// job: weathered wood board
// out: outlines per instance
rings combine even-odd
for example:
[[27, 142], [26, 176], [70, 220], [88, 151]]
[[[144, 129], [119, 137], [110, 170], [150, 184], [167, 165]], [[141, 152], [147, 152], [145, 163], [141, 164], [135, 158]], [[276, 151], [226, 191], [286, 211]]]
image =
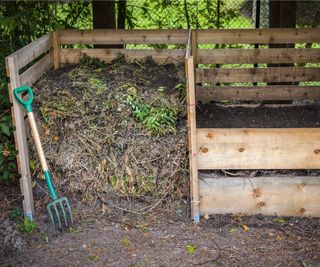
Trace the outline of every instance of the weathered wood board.
[[320, 169], [320, 128], [248, 128], [244, 129], [230, 128], [209, 129], [201, 128], [197, 128], [197, 150], [198, 170], [223, 169]]
[[309, 216], [320, 217], [320, 177], [258, 177], [250, 178], [228, 177], [210, 178], [199, 179], [200, 211], [201, 215], [208, 214], [223, 214], [232, 213], [255, 214], [287, 216]]
[[281, 28], [277, 29], [273, 28], [271, 29], [213, 29], [197, 30], [197, 43], [200, 44], [256, 44], [256, 43], [261, 44], [278, 43], [282, 44], [287, 43], [309, 43], [320, 42], [320, 28], [312, 29], [305, 29]]
[[267, 68], [224, 68], [202, 69], [196, 69], [196, 82], [199, 83], [203, 82], [222, 83], [234, 83], [263, 82], [291, 82], [314, 81], [320, 81], [320, 68], [312, 67], [269, 67]]
[[215, 86], [211, 87], [199, 86], [196, 87], [196, 99], [199, 101], [222, 100], [255, 100], [298, 100], [320, 100], [320, 86], [305, 86], [283, 85], [278, 86]]
[[104, 49], [97, 48], [93, 49], [60, 49], [60, 63], [64, 64], [68, 63], [71, 64], [79, 63], [81, 58], [85, 56], [97, 58], [107, 63], [109, 63], [114, 60], [119, 56], [123, 55], [125, 60], [129, 62], [136, 60], [141, 60], [147, 57], [152, 57], [154, 61], [159, 64], [176, 63], [184, 58], [185, 54], [185, 49]]
[[60, 39], [60, 44], [187, 44], [188, 34], [188, 30], [164, 30], [160, 29], [156, 30], [125, 30], [117, 29], [119, 30], [105, 29], [96, 29], [94, 30], [65, 30], [59, 31]]
[[257, 63], [315, 63], [320, 62], [320, 49], [296, 48], [283, 48], [261, 49], [230, 49], [227, 48], [223, 49], [197, 49], [197, 59], [196, 63], [205, 64], [243, 64], [247, 63], [252, 64]]

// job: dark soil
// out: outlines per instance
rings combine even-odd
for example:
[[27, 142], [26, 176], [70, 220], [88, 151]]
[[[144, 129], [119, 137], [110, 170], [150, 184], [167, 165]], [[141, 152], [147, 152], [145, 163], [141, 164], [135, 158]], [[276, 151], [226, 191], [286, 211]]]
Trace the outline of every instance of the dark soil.
[[315, 127], [319, 127], [320, 123], [320, 107], [318, 104], [306, 105], [290, 105], [286, 106], [272, 105], [267, 106], [259, 105], [250, 105], [236, 106], [212, 104], [199, 104], [197, 107], [197, 127], [200, 128], [292, 128]]

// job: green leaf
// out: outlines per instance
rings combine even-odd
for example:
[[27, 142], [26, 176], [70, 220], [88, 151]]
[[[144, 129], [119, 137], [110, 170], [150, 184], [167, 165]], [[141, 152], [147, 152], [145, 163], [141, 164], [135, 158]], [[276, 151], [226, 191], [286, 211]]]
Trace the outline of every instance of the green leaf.
[[286, 222], [284, 221], [286, 220], [282, 218], [279, 218], [275, 219], [275, 222], [282, 223]]
[[0, 123], [0, 128], [2, 133], [7, 134], [5, 135], [10, 136], [10, 129], [8, 125], [3, 123], [1, 125]]
[[197, 247], [193, 245], [186, 245], [186, 248], [185, 246], [187, 253], [194, 255], [197, 249]]

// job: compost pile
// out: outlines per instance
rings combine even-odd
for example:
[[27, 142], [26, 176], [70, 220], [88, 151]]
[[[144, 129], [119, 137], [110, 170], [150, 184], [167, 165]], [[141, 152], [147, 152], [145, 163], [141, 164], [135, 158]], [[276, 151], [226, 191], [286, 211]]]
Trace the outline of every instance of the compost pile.
[[[143, 212], [169, 200], [186, 196], [188, 191], [187, 129], [185, 105], [185, 92], [182, 67], [175, 65], [157, 65], [150, 59], [132, 63], [127, 63], [118, 60], [109, 65], [92, 58], [85, 58], [82, 64], [64, 67], [49, 73], [39, 81], [34, 88], [35, 96], [35, 112], [40, 134], [58, 192], [93, 207], [120, 204], [114, 200], [125, 197], [142, 200], [145, 205], [136, 212]], [[32, 165], [35, 177], [41, 177], [41, 171], [32, 142], [30, 142], [33, 152]]]

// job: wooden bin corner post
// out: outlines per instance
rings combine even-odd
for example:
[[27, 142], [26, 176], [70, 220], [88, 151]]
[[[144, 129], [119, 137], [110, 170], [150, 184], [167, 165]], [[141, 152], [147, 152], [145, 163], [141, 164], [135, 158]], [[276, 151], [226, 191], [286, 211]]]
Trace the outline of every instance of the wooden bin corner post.
[[34, 216], [34, 207], [32, 187], [31, 178], [29, 158], [26, 136], [26, 133], [24, 119], [24, 114], [19, 104], [13, 96], [13, 90], [20, 86], [20, 80], [18, 66], [18, 59], [16, 54], [12, 56], [6, 57], [6, 64], [7, 74], [10, 79], [10, 84], [9, 88], [10, 92], [10, 98], [13, 102], [13, 121], [16, 128], [15, 137], [16, 147], [18, 151], [17, 160], [19, 173], [21, 174], [20, 180], [20, 184], [21, 192], [23, 196], [23, 205], [24, 215], [32, 220], [33, 220]]
[[187, 92], [188, 106], [187, 105], [188, 113], [188, 124], [189, 146], [189, 159], [190, 181], [191, 207], [191, 214], [192, 218], [195, 223], [199, 223], [200, 219], [200, 205], [198, 187], [198, 179], [197, 156], [197, 146], [196, 139], [197, 141], [196, 132], [196, 111], [195, 88], [195, 78], [194, 59], [192, 55], [190, 55], [190, 35], [189, 40], [189, 44], [187, 48], [187, 53], [185, 61], [186, 73], [187, 88]]
[[58, 69], [60, 66], [60, 44], [59, 31], [53, 31], [52, 34], [51, 39], [53, 51], [52, 56], [52, 60], [54, 68], [54, 69]]

